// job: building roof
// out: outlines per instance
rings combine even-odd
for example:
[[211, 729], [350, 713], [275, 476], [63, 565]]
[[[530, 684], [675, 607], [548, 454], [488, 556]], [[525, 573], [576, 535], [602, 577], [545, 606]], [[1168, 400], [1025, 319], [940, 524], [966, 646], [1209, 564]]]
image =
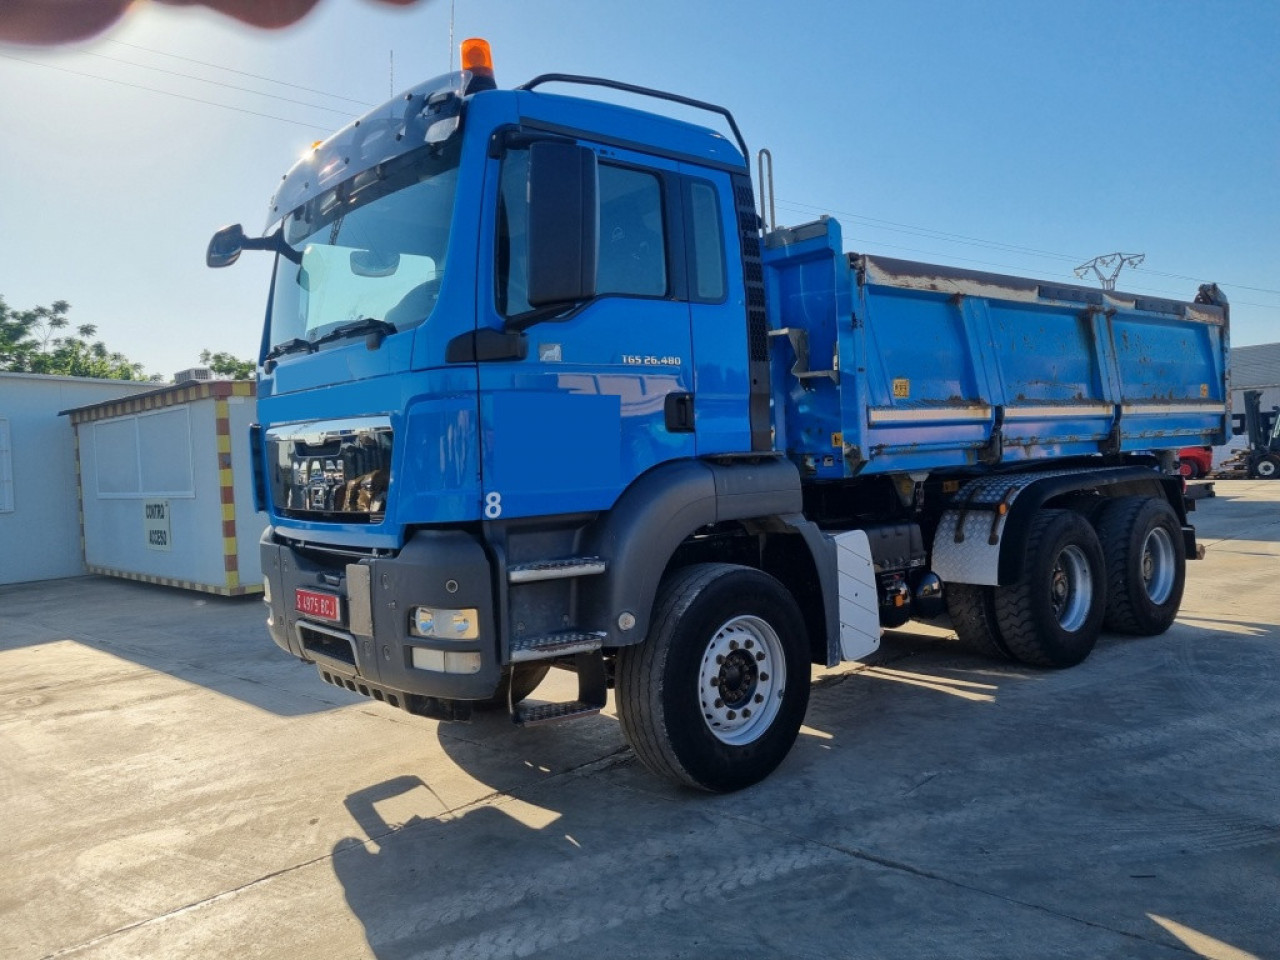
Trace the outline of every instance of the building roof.
[[1280, 385], [1280, 343], [1231, 347], [1231, 388], [1238, 389], [1268, 387]]
[[207, 399], [223, 399], [234, 396], [243, 397], [256, 397], [256, 383], [252, 381], [215, 380], [199, 382], [189, 381], [180, 384], [164, 386], [149, 392], [60, 411], [60, 415], [69, 415], [73, 424], [112, 418]]

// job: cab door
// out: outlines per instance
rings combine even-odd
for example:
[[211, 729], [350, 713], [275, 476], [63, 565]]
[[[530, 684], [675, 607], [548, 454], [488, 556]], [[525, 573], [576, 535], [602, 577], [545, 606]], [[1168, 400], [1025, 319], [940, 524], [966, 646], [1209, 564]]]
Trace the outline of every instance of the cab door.
[[[527, 357], [479, 360], [483, 509], [486, 520], [608, 509], [635, 478], [658, 463], [695, 455], [691, 400], [693, 377], [689, 305], [686, 297], [680, 179], [675, 162], [615, 148], [583, 143], [595, 153], [598, 232], [595, 296], [526, 327]], [[529, 218], [528, 212], [529, 144], [509, 146], [491, 162], [485, 221], [491, 242], [481, 244], [478, 328], [503, 329], [510, 318], [528, 313]]]

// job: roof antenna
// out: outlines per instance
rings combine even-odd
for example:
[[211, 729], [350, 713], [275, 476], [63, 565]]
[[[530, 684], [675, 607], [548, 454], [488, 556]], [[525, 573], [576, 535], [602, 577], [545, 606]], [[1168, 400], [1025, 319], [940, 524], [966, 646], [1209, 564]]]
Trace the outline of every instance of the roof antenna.
[[455, 46], [454, 41], [455, 0], [450, 0], [449, 42], [449, 73], [453, 73], [453, 58]]

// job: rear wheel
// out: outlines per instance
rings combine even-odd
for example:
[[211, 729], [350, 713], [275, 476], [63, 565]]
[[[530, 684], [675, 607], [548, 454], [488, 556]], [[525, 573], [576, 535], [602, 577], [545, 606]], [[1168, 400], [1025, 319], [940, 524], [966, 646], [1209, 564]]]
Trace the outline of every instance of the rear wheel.
[[803, 618], [793, 598], [776, 579], [754, 569], [724, 564], [701, 564], [675, 571], [660, 588], [649, 634], [642, 644], [625, 647], [619, 652], [616, 677], [616, 703], [623, 732], [639, 759], [652, 772], [673, 782], [724, 793], [748, 786], [769, 775], [787, 755], [802, 722], [809, 698], [809, 655]]
[[1098, 530], [1106, 559], [1107, 577], [1106, 627], [1117, 632], [1148, 636], [1163, 633], [1173, 622], [1179, 609], [1185, 582], [1185, 551], [1179, 519], [1166, 500], [1154, 498], [1133, 497], [1113, 500], [1099, 518]]
[[1017, 584], [994, 588], [994, 607], [1000, 636], [1012, 657], [1030, 665], [1055, 668], [1070, 667], [1086, 659], [1096, 642], [1105, 610], [1105, 563], [1097, 535], [1084, 516], [1069, 510], [1041, 510], [1033, 519], [1027, 543], [1023, 576]]
[[1180, 475], [1187, 479], [1192, 480], [1199, 479], [1202, 474], [1198, 463], [1192, 459], [1186, 458], [1182, 458], [1179, 462], [1179, 471]]
[[1012, 659], [999, 634], [999, 628], [995, 615], [993, 589], [988, 586], [957, 583], [948, 583], [945, 588], [946, 603], [951, 622], [959, 640], [966, 647], [977, 654], [1003, 660]]
[[1256, 477], [1264, 479], [1274, 479], [1280, 476], [1280, 456], [1272, 454], [1268, 454], [1259, 459], [1255, 467]]

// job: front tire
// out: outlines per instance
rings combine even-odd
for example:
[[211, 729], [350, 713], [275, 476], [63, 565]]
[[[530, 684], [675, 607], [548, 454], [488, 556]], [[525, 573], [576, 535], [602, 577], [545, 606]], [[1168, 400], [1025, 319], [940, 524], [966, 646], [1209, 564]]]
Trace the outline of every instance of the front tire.
[[1107, 565], [1107, 598], [1104, 626], [1113, 631], [1140, 636], [1151, 636], [1163, 633], [1171, 626], [1179, 610], [1185, 583], [1185, 552], [1180, 521], [1167, 501], [1155, 498], [1130, 497], [1111, 501], [1100, 517], [1098, 527]]
[[1273, 454], [1269, 454], [1262, 457], [1257, 461], [1254, 472], [1257, 478], [1264, 479], [1275, 479], [1280, 476], [1280, 457]]
[[803, 618], [792, 596], [775, 578], [754, 569], [726, 564], [699, 564], [674, 571], [661, 586], [646, 640], [619, 651], [616, 678], [616, 702], [623, 733], [642, 763], [653, 773], [674, 782], [714, 792], [730, 792], [761, 781], [782, 762], [795, 740], [807, 708], [810, 683], [808, 644]]
[[1000, 636], [1012, 656], [1025, 664], [1060, 669], [1078, 664], [1088, 656], [1096, 643], [1105, 611], [1106, 582], [1104, 557], [1097, 534], [1087, 520], [1075, 511], [1043, 509], [1033, 519], [1027, 543], [1023, 577], [1017, 584], [995, 588], [995, 610]]
[[549, 672], [550, 664], [546, 662], [530, 661], [503, 666], [498, 686], [493, 696], [472, 703], [477, 710], [489, 710], [506, 709], [509, 701], [514, 706], [530, 696]]

